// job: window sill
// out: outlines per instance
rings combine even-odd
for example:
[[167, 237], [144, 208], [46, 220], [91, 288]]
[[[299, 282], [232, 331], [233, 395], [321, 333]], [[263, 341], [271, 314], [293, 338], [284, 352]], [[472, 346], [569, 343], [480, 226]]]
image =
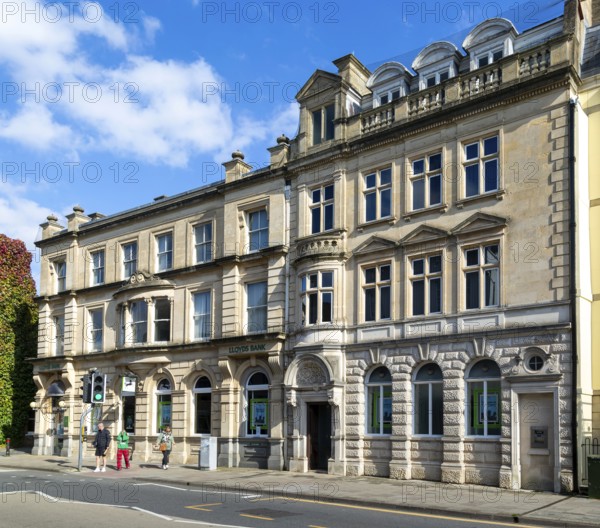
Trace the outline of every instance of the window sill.
[[466, 435], [463, 440], [478, 441], [496, 442], [501, 439], [501, 435], [500, 434], [498, 435], [486, 435], [488, 436], [480, 435]]
[[447, 203], [426, 208], [415, 210], [403, 215], [403, 219], [407, 222], [411, 221], [413, 216], [420, 216], [425, 215], [431, 213], [437, 213], [441, 214], [446, 213], [449, 207]]
[[493, 191], [487, 193], [481, 194], [474, 196], [460, 199], [456, 201], [456, 207], [460, 209], [469, 204], [487, 200], [491, 198], [495, 198], [497, 200], [502, 200], [507, 191], [500, 189], [499, 190]]
[[376, 433], [366, 433], [364, 437], [365, 440], [374, 439], [390, 439], [392, 435], [391, 433], [384, 433], [380, 434]]
[[387, 217], [366, 222], [361, 223], [357, 225], [357, 231], [362, 232], [366, 228], [368, 228], [386, 223], [391, 225], [396, 224], [397, 218], [395, 215]]

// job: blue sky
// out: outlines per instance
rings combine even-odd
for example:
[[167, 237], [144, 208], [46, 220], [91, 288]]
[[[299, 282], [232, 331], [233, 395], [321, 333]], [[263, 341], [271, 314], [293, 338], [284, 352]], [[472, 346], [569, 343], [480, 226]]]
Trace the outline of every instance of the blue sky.
[[[387, 60], [400, 60], [408, 67], [419, 51], [433, 40], [451, 40], [459, 47], [470, 28], [486, 18], [503, 15], [521, 31], [562, 14], [562, 0], [522, 1], [391, 1], [364, 2], [315, 0], [307, 1], [248, 1], [159, 0], [56, 3], [21, 0], [0, 3], [0, 233], [24, 240], [38, 261], [34, 246], [39, 224], [52, 212], [62, 221], [77, 203], [87, 212], [113, 213], [145, 203], [160, 195], [171, 195], [221, 179], [221, 162], [229, 160], [231, 152], [241, 148], [250, 164], [258, 168], [268, 162], [268, 148], [282, 132], [293, 138], [299, 122], [294, 96], [316, 68], [335, 71], [332, 61], [352, 51], [371, 71]], [[34, 278], [40, 268], [34, 261]]]

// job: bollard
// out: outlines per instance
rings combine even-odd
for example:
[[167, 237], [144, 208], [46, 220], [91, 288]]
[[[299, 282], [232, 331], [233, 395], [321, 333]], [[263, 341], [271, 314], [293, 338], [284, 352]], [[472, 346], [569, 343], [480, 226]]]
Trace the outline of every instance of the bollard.
[[10, 438], [6, 438], [6, 456], [10, 456]]

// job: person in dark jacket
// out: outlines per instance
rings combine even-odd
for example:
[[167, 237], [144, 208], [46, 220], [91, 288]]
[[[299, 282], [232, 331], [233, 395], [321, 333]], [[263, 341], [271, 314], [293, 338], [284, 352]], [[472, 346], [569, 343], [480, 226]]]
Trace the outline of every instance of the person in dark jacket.
[[94, 472], [106, 472], [106, 456], [111, 440], [110, 432], [104, 428], [104, 425], [101, 421], [98, 425], [98, 430], [93, 445], [96, 449], [95, 454], [96, 456], [97, 466]]

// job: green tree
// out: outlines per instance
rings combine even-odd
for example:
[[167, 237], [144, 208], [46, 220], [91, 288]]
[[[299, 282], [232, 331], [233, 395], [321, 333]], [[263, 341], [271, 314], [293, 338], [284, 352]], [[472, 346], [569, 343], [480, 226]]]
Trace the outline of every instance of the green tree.
[[23, 242], [0, 234], [0, 443], [4, 443], [8, 436], [15, 446], [20, 444], [26, 432], [29, 409], [29, 404], [34, 398], [36, 391], [32, 373], [32, 364], [25, 359], [36, 356], [37, 345], [37, 328], [38, 312], [34, 298], [36, 294], [35, 285], [30, 268], [31, 256]]

